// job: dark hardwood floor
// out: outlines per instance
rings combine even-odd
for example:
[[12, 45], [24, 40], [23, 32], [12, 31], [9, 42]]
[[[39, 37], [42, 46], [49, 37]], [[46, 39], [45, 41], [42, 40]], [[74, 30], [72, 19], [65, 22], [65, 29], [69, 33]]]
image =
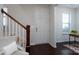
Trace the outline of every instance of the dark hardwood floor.
[[41, 44], [39, 45], [35, 45], [30, 47], [30, 55], [78, 55], [78, 54], [67, 48], [62, 45], [58, 45], [57, 48], [54, 48], [52, 47], [48, 44]]

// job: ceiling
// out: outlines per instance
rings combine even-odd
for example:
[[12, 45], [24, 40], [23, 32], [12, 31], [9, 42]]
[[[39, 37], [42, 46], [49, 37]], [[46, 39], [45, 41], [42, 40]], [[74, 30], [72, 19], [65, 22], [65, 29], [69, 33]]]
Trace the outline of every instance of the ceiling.
[[[72, 8], [79, 8], [79, 4], [53, 4], [52, 5], [60, 7]], [[52, 4], [33, 4], [34, 5], [30, 4], [23, 4], [19, 6], [25, 6], [23, 7], [29, 6], [40, 5], [49, 5], [50, 6]]]
[[73, 8], [79, 8], [79, 4], [58, 4], [58, 6], [62, 7]]

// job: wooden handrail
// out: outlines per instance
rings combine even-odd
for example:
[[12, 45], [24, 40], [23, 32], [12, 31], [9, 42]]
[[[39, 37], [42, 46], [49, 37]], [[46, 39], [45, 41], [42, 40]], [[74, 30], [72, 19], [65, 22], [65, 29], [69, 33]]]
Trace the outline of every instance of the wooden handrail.
[[23, 25], [18, 21], [7, 13], [2, 9], [1, 8], [1, 12], [5, 14], [10, 18], [17, 23], [26, 30], [27, 30], [25, 26]]

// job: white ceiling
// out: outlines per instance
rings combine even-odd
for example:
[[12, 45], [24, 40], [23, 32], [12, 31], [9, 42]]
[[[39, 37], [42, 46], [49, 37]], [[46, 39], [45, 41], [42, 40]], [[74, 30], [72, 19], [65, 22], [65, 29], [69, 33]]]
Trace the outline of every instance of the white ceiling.
[[[53, 4], [55, 6], [61, 7], [72, 8], [79, 8], [79, 4]], [[25, 7], [29, 5], [30, 7], [30, 5], [34, 6], [31, 4], [23, 4], [20, 6], [25, 6]], [[51, 4], [43, 4], [45, 5], [49, 5], [50, 7]], [[41, 4], [35, 4], [38, 5], [43, 5]]]
[[73, 8], [79, 8], [79, 4], [58, 4], [58, 6], [62, 7]]

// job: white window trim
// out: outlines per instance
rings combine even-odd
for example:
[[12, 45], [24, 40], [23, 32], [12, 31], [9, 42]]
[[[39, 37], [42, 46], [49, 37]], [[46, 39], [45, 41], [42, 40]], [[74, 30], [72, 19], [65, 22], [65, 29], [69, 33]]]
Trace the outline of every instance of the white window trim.
[[[68, 32], [64, 32], [63, 29], [63, 21], [62, 24], [62, 30], [63, 34], [69, 34], [71, 27], [71, 12], [69, 12], [65, 14], [69, 14], [69, 31]], [[63, 16], [64, 13], [66, 12], [62, 13]], [[62, 20], [63, 20], [63, 19], [62, 18]]]

